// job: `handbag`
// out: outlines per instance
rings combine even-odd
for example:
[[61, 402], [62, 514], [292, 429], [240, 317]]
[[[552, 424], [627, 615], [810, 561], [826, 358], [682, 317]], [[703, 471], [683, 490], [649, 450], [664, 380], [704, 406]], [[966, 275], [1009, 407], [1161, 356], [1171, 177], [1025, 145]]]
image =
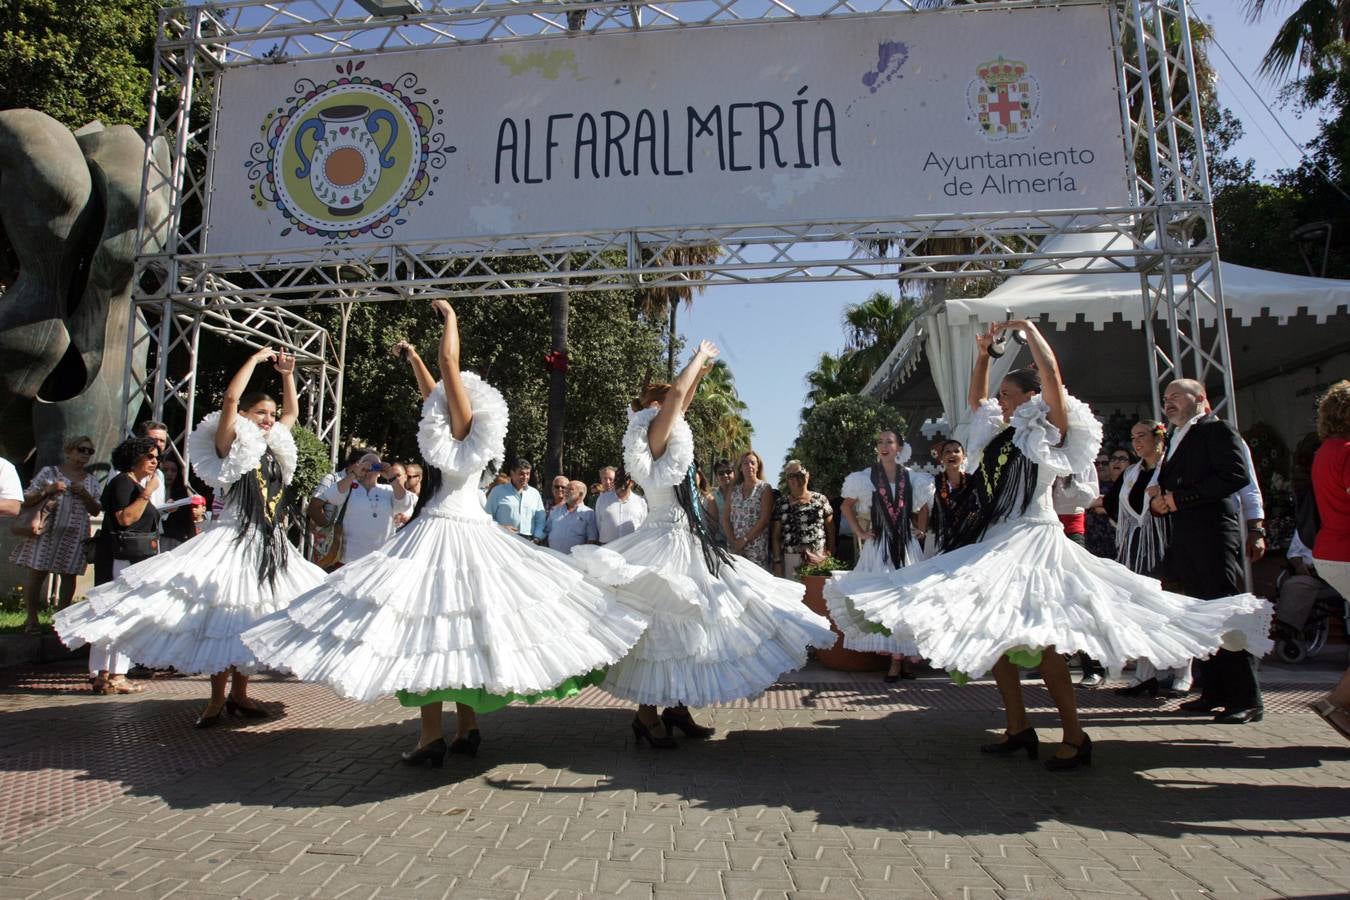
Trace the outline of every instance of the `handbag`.
[[60, 501], [59, 495], [54, 495], [30, 506], [23, 506], [11, 525], [11, 531], [16, 535], [27, 538], [39, 537], [48, 530], [54, 517]]
[[117, 560], [134, 561], [141, 561], [157, 554], [159, 550], [159, 536], [157, 532], [142, 532], [118, 531], [110, 534], [112, 557]]
[[313, 563], [326, 571], [330, 571], [341, 564], [344, 547], [344, 538], [343, 523], [347, 507], [352, 493], [348, 490], [348, 494], [331, 524], [315, 528], [311, 556]]

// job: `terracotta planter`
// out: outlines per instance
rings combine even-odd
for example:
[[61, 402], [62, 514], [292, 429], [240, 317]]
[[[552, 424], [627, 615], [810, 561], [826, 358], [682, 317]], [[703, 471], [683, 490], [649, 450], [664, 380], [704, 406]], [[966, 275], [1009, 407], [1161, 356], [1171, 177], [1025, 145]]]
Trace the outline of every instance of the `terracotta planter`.
[[843, 648], [843, 636], [830, 616], [822, 593], [828, 576], [802, 576], [806, 591], [803, 601], [811, 610], [830, 619], [831, 628], [837, 636], [834, 646], [827, 650], [816, 650], [816, 658], [828, 668], [843, 671], [872, 671], [888, 669], [891, 660], [888, 654], [859, 652]]

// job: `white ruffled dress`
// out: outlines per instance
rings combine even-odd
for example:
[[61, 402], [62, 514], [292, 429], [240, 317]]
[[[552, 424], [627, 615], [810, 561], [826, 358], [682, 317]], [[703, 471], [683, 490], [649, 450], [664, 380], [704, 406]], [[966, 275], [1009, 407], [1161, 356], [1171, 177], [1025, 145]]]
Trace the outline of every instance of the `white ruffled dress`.
[[[239, 636], [261, 618], [280, 609], [296, 595], [319, 583], [325, 574], [293, 546], [286, 546], [286, 566], [278, 569], [274, 584], [259, 580], [259, 563], [265, 537], [254, 529], [241, 541], [238, 537], [239, 512], [234, 501], [228, 500], [218, 524], [171, 550], [128, 567], [111, 582], [90, 590], [84, 603], [74, 604], [56, 615], [54, 624], [63, 642], [70, 647], [108, 642], [133, 660], [149, 667], [171, 667], [188, 674], [214, 674], [233, 667], [244, 673], [256, 672], [261, 665]], [[241, 478], [254, 478], [266, 451], [270, 449], [288, 485], [296, 469], [297, 451], [289, 427], [278, 422], [265, 431], [243, 416], [237, 417], [234, 441], [226, 458], [216, 456], [215, 437], [220, 415], [218, 411], [206, 416], [188, 439], [194, 472], [220, 495]], [[285, 543], [284, 528], [277, 527], [272, 538]]]
[[658, 410], [653, 406], [634, 415], [623, 439], [626, 469], [643, 489], [650, 512], [642, 528], [602, 547], [591, 545], [573, 547], [572, 554], [595, 580], [623, 588], [625, 599], [651, 615], [650, 625], [631, 652], [610, 669], [603, 685], [611, 694], [642, 704], [703, 706], [759, 696], [784, 673], [805, 665], [808, 646], [830, 648], [836, 640], [826, 621], [803, 604], [803, 585], [773, 576], [748, 560], [736, 557], [713, 576], [705, 563], [702, 546], [675, 495], [675, 487], [686, 479], [695, 454], [692, 433], [682, 416], [676, 420], [663, 455], [653, 459], [648, 442], [648, 429]]
[[470, 430], [463, 440], [453, 438], [444, 384], [438, 384], [423, 405], [418, 441], [424, 460], [441, 471], [442, 485], [418, 515], [379, 549], [332, 573], [327, 580], [248, 632], [244, 639], [260, 659], [309, 681], [326, 683], [344, 697], [368, 702], [397, 693], [406, 706], [438, 701], [458, 701], [485, 713], [514, 700], [571, 694], [588, 674], [588, 683], [599, 682], [597, 670], [621, 658], [641, 637], [646, 618], [620, 605], [615, 592], [589, 583], [569, 558], [545, 548], [536, 548], [500, 528], [482, 508], [478, 483], [483, 467], [502, 456], [509, 414], [501, 393], [472, 373], [461, 375], [473, 409]]
[[[1112, 560], [1099, 558], [1067, 538], [1051, 504], [1050, 493], [1055, 477], [1084, 472], [1092, 466], [1101, 442], [1101, 427], [1084, 403], [1068, 397], [1069, 434], [1061, 447], [1061, 433], [1048, 421], [1048, 406], [1038, 394], [1013, 413], [1014, 445], [1039, 467], [1033, 497], [1026, 512], [991, 526], [983, 540], [886, 574], [851, 573], [832, 585], [868, 619], [914, 638], [920, 653], [935, 665], [973, 677], [985, 675], [1006, 652], [1037, 651], [1053, 645], [1061, 654], [1082, 651], [1118, 674], [1130, 658], [1147, 657], [1161, 667], [1179, 666], [1220, 649], [1247, 649], [1259, 656], [1269, 649], [1270, 603], [1250, 594], [1203, 601], [1163, 590], [1158, 580], [1135, 574]], [[978, 465], [986, 445], [1006, 428], [997, 403], [990, 400], [976, 413], [967, 449], [972, 470]]]
[[[824, 593], [828, 608], [836, 626], [843, 635], [843, 646], [850, 650], [912, 656], [920, 655], [914, 640], [881, 631], [881, 626], [867, 621], [848, 597], [838, 591], [835, 582], [849, 573], [839, 573], [826, 584]], [[855, 509], [869, 510], [874, 489], [869, 468], [848, 474], [840, 491], [843, 499], [853, 499], [857, 505]], [[864, 543], [852, 572], [865, 573], [889, 572], [898, 567], [888, 559], [883, 543], [877, 539]], [[935, 493], [935, 484], [932, 474], [907, 470], [911, 485], [911, 510], [916, 512], [931, 504]], [[905, 556], [900, 565], [908, 566], [924, 558], [923, 549], [916, 538], [912, 537], [904, 549]]]

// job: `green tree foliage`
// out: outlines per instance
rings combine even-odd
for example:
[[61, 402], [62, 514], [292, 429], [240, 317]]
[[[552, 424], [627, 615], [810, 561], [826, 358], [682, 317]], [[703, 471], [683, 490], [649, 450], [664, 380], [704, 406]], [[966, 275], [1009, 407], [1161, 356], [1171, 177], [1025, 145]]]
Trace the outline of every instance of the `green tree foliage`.
[[847, 306], [842, 319], [846, 334], [846, 346], [840, 354], [822, 353], [815, 369], [806, 374], [807, 404], [801, 414], [804, 422], [815, 406], [829, 399], [859, 392], [890, 353], [921, 308], [913, 299], [902, 297], [898, 302], [888, 293], [877, 291], [861, 303]]
[[906, 431], [905, 421], [896, 410], [875, 398], [853, 394], [827, 400], [813, 407], [803, 424], [791, 454], [802, 461], [811, 472], [811, 488], [830, 497], [838, 496], [844, 478], [849, 473], [871, 465], [875, 459], [875, 437], [881, 430], [892, 430], [902, 436]]
[[0, 3], [0, 108], [30, 107], [46, 113], [71, 128], [77, 128], [96, 118], [108, 124], [127, 124], [143, 128], [147, 120], [159, 3], [151, 0], [6, 0]]
[[714, 461], [721, 459], [733, 460], [750, 448], [754, 428], [745, 416], [747, 406], [739, 397], [729, 365], [720, 358], [704, 378], [689, 410], [687, 418], [694, 436], [700, 464], [706, 472]]

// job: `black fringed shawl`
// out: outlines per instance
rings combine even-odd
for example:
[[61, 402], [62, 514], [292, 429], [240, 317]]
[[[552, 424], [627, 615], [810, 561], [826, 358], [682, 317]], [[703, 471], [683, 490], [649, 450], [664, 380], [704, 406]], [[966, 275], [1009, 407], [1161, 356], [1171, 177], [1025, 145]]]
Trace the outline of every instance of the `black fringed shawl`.
[[873, 488], [870, 516], [873, 528], [881, 533], [883, 551], [892, 568], [901, 568], [905, 563], [905, 554], [911, 535], [912, 486], [908, 471], [897, 465], [896, 497], [891, 496], [892, 487], [882, 465], [878, 460], [871, 468], [871, 481]]
[[248, 539], [251, 531], [259, 534], [259, 559], [258, 572], [259, 582], [274, 586], [277, 573], [286, 568], [289, 542], [277, 535], [279, 512], [284, 510], [287, 492], [280, 467], [270, 449], [264, 452], [259, 465], [252, 473], [245, 474], [229, 487], [227, 497], [237, 505], [240, 517], [235, 542], [241, 543]]
[[965, 480], [966, 507], [960, 515], [949, 515], [947, 510], [937, 520], [939, 551], [946, 552], [976, 543], [982, 539], [990, 526], [1012, 516], [1024, 514], [1033, 499], [1039, 468], [1014, 445], [1015, 428], [1008, 426], [984, 448], [978, 469]]
[[697, 468], [691, 464], [684, 480], [674, 487], [675, 495], [689, 522], [690, 529], [698, 539], [701, 546], [705, 564], [709, 572], [715, 576], [719, 574], [722, 563], [734, 566], [730, 553], [724, 548], [718, 546], [705, 520], [701, 501], [697, 488]]

